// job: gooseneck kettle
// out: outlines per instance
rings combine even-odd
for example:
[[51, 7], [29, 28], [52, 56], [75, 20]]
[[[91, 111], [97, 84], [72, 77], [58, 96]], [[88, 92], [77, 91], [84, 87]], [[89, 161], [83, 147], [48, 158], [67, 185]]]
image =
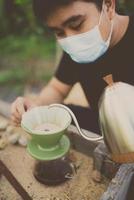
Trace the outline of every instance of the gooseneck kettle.
[[99, 104], [99, 117], [101, 130], [104, 137], [105, 142], [108, 148], [112, 158], [114, 161], [119, 163], [134, 162], [134, 86], [131, 85], [123, 82], [113, 82], [113, 78], [111, 74], [105, 77], [104, 78], [104, 79], [108, 85], [105, 89], [100, 99]]

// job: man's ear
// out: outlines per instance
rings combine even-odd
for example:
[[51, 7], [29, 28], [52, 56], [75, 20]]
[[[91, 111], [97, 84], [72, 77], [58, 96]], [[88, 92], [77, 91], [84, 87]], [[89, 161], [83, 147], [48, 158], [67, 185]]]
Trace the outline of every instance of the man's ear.
[[106, 5], [108, 15], [110, 20], [112, 20], [115, 15], [115, 8], [116, 8], [115, 4], [115, 0], [104, 0], [104, 4]]

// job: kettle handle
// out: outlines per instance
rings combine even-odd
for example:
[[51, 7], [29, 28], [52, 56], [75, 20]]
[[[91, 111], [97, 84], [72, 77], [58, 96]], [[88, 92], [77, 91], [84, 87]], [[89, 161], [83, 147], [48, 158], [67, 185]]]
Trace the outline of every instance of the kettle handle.
[[88, 137], [81, 129], [78, 122], [76, 117], [72, 111], [70, 111], [72, 110], [68, 108], [68, 107], [61, 104], [52, 104], [48, 106], [48, 108], [57, 107], [59, 107], [65, 109], [67, 112], [68, 110], [68, 112], [71, 116], [77, 128], [80, 135], [87, 140], [95, 142], [98, 141], [103, 140], [103, 136], [95, 137], [97, 138], [92, 137]]
[[103, 76], [103, 80], [107, 83], [108, 86], [112, 86], [114, 83], [113, 79], [113, 75], [111, 74], [108, 75], [104, 77]]

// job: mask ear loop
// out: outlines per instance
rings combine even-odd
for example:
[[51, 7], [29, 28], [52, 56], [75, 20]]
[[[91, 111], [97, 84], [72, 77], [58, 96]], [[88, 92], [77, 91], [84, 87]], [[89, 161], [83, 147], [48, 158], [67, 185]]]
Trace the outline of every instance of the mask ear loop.
[[110, 43], [113, 31], [113, 23], [114, 25], [113, 20], [112, 18], [111, 23], [111, 28], [109, 36], [107, 41], [106, 42], [108, 45]]
[[[113, 31], [113, 18], [111, 21], [111, 27], [109, 36], [106, 42], [107, 44], [108, 45], [109, 45]], [[105, 1], [103, 1], [101, 14], [99, 20], [98, 26], [100, 26], [102, 17], [104, 10], [104, 5], [105, 7], [104, 2]]]
[[99, 20], [98, 25], [99, 26], [100, 26], [102, 17], [104, 10], [104, 2], [103, 0], [102, 8]]

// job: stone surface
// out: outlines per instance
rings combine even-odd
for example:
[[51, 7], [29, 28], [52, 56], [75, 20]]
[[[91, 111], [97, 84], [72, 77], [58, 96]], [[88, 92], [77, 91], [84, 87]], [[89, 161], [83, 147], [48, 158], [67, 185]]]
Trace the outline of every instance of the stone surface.
[[5, 131], [8, 125], [8, 121], [3, 119], [3, 120], [0, 121], [0, 131]]
[[0, 148], [1, 150], [5, 148], [8, 144], [8, 140], [5, 138], [1, 138], [0, 141]]
[[[127, 197], [127, 193], [129, 189], [129, 187], [131, 183], [131, 179], [134, 175], [134, 163], [129, 163], [131, 164], [122, 164], [115, 177], [114, 177], [109, 185], [108, 189], [107, 190], [102, 196], [100, 200], [125, 200], [130, 200], [130, 198], [128, 199]], [[131, 199], [133, 199], [132, 196]]]

